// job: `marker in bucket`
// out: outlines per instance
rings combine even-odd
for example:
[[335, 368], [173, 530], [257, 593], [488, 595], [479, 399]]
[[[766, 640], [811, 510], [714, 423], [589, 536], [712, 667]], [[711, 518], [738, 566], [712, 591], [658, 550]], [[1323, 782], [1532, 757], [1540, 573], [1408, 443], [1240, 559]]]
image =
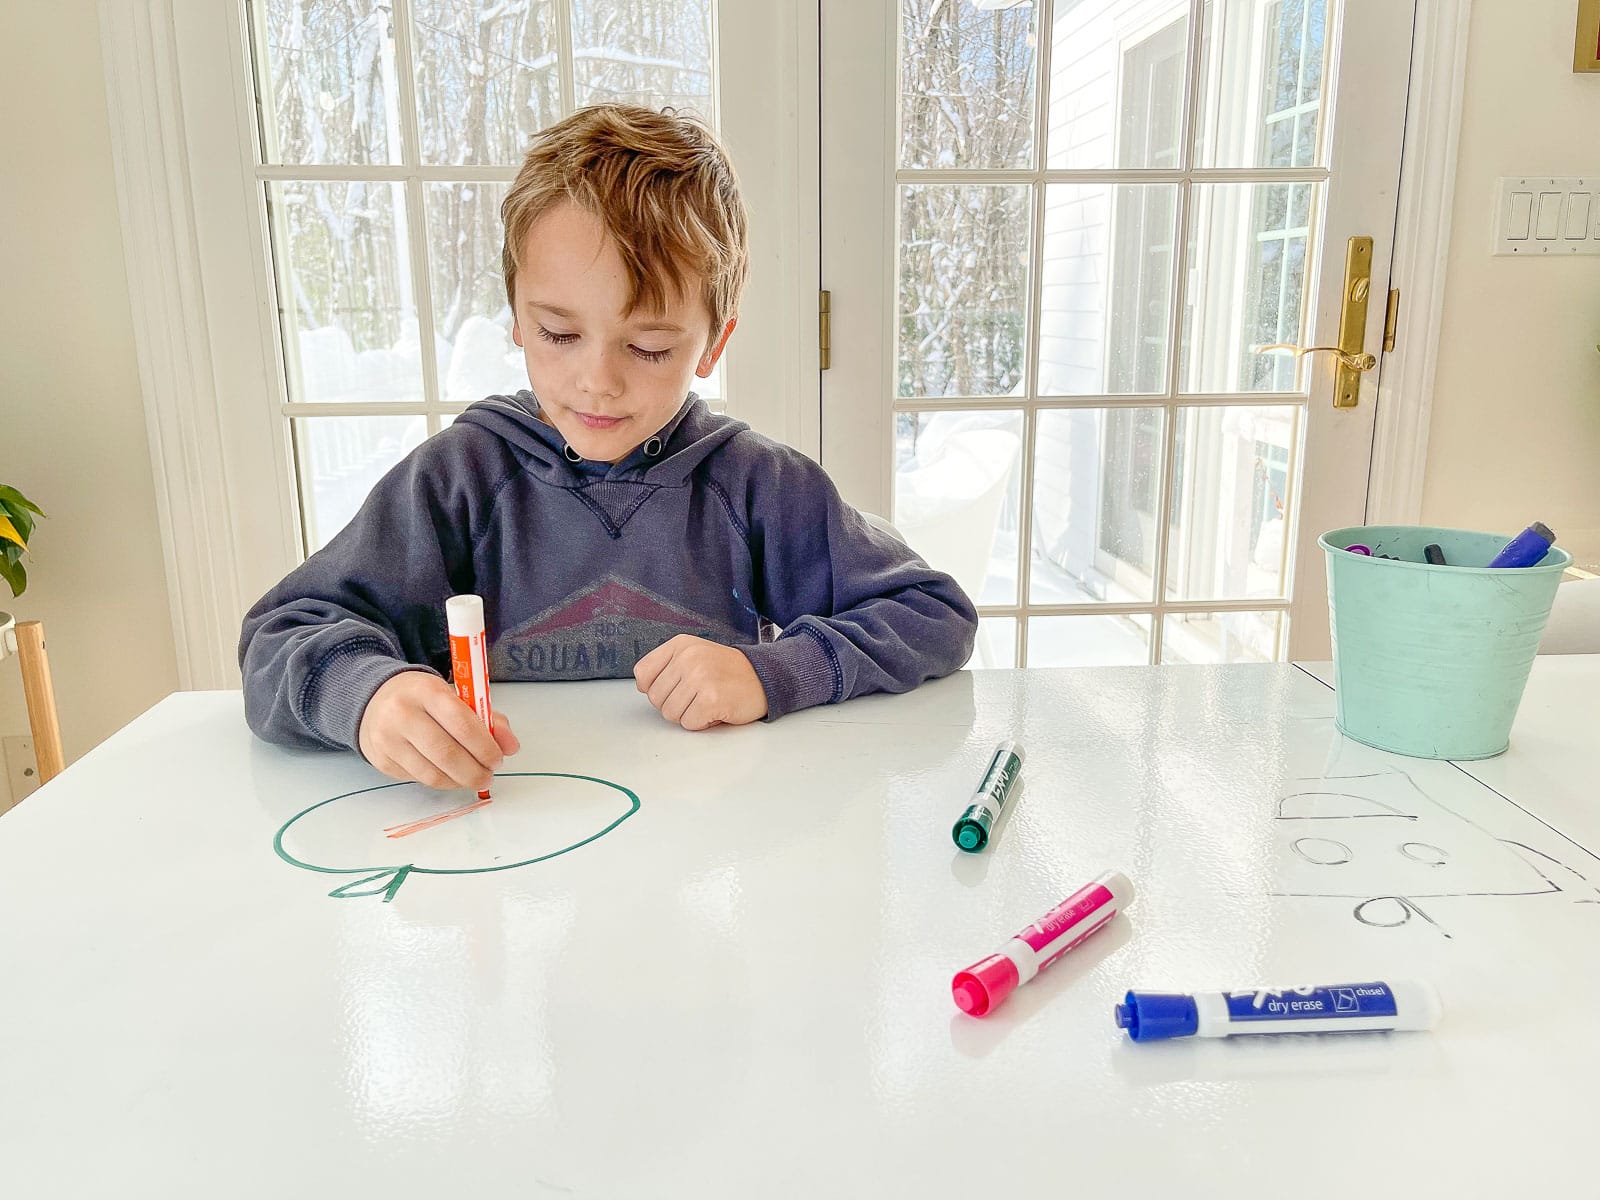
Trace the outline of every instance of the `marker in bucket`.
[[1028, 981], [1102, 928], [1135, 899], [1133, 886], [1124, 874], [1114, 871], [1105, 873], [1064, 901], [1004, 945], [1001, 950], [957, 974], [951, 983], [956, 1006], [969, 1015], [981, 1017], [995, 1009], [1019, 986]]
[[1344, 548], [1348, 552], [1367, 557], [1374, 557], [1390, 561], [1397, 561], [1393, 555], [1376, 554], [1372, 548], [1364, 544], [1354, 543]]
[[953, 827], [952, 834], [956, 844], [962, 850], [973, 853], [981, 852], [987, 844], [992, 826], [1002, 815], [1023, 762], [1024, 753], [1020, 744], [1011, 739], [1000, 743], [993, 755], [971, 803]]
[[1549, 527], [1540, 522], [1535, 522], [1511, 540], [1487, 565], [1491, 568], [1522, 568], [1536, 565], [1545, 557], [1556, 537]]
[[[450, 597], [445, 603], [451, 656], [452, 676], [459, 698], [478, 715], [492, 735], [493, 729], [489, 690], [486, 632], [482, 598], [476, 595], [469, 594]], [[481, 789], [477, 794], [480, 800], [490, 800], [489, 789]]]
[[1424, 556], [1427, 563], [1431, 565], [1441, 566], [1448, 565], [1441, 547], [1435, 543], [1431, 543], [1424, 547]]
[[1437, 1024], [1442, 1008], [1432, 986], [1410, 980], [1285, 989], [1248, 989], [1223, 993], [1181, 994], [1128, 991], [1123, 1003], [1115, 1007], [1115, 1021], [1136, 1043], [1189, 1036], [1218, 1037], [1252, 1034], [1425, 1030]]

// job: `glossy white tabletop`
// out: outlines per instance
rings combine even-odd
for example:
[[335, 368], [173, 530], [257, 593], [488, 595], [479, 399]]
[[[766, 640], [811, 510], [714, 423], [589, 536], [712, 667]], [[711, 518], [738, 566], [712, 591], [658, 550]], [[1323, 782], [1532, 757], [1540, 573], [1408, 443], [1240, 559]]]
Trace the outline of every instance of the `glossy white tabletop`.
[[[1396, 758], [1338, 737], [1329, 690], [1296, 667], [1281, 666], [963, 673], [903, 697], [876, 697], [743, 729], [690, 735], [665, 725], [627, 683], [499, 686], [494, 693], [525, 745], [484, 809], [400, 839], [384, 831], [461, 802], [385, 782], [352, 756], [284, 752], [250, 737], [234, 693], [170, 697], [0, 820], [0, 1197], [701, 1197], [1157, 1195], [1437, 1196], [1595, 1195], [1594, 1094], [1600, 1074], [1600, 859], [1535, 817], [1550, 796], [1530, 772], [1503, 780], [1514, 805], [1451, 764]], [[1436, 1032], [1129, 1043], [1110, 1014], [1125, 989], [1193, 990], [1404, 977], [1433, 981], [1446, 1009]], [[1100, 871], [1116, 867], [1140, 889], [1132, 909], [981, 1021], [956, 1012], [948, 981]], [[1016, 735], [1029, 751], [1014, 806], [983, 855], [960, 854], [950, 832], [996, 741]], [[1539, 663], [1535, 688], [1553, 668], [1600, 686], [1600, 665]], [[1590, 769], [1592, 727], [1563, 760]], [[509, 772], [568, 772], [609, 784]]]

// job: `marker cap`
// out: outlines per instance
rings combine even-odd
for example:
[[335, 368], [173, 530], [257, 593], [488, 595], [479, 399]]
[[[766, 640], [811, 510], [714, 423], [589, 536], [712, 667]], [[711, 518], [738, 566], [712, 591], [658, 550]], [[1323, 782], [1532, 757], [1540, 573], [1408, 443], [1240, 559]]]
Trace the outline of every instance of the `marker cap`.
[[480, 596], [471, 593], [449, 597], [445, 602], [448, 632], [450, 636], [458, 637], [479, 635], [485, 632], [485, 624], [483, 602]]
[[964, 851], [975, 852], [981, 851], [987, 843], [989, 834], [986, 821], [964, 815], [956, 824], [953, 830], [954, 839], [958, 847]]
[[1196, 1035], [1199, 1024], [1198, 1010], [1193, 997], [1189, 995], [1128, 991], [1123, 1002], [1115, 1007], [1115, 1019], [1118, 1027], [1126, 1030], [1133, 1041], [1140, 1042]]
[[1020, 976], [1016, 964], [1004, 954], [994, 954], [955, 976], [952, 982], [952, 991], [957, 1006], [964, 1012], [974, 1016], [983, 1016], [1003, 1002], [1020, 983]]

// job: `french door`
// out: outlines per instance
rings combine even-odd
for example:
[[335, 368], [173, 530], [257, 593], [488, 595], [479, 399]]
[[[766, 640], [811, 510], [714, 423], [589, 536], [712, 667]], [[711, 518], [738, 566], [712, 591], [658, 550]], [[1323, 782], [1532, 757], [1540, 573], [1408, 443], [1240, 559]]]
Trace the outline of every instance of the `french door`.
[[[1381, 356], [1413, 19], [1411, 3], [1381, 0], [824, 0], [822, 28], [823, 284], [830, 294], [831, 368], [823, 373], [822, 460], [854, 503], [890, 516], [913, 546], [964, 584], [984, 613], [977, 661], [996, 666], [1271, 660], [1326, 652], [1323, 579], [1315, 535], [1362, 519], [1370, 467], [1377, 371], [1347, 369], [1336, 387], [1337, 357], [1294, 349], [1345, 344]], [[1345, 278], [1349, 240], [1365, 237], [1356, 275]]]

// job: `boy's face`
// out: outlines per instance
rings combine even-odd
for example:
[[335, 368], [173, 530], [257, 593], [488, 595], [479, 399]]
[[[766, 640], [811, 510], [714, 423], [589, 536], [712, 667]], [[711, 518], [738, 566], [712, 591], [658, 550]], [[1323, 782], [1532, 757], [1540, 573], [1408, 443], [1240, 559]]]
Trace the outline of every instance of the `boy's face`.
[[529, 379], [545, 417], [580, 455], [591, 461], [618, 462], [662, 428], [682, 405], [695, 375], [710, 376], [734, 326], [732, 319], [713, 341], [699, 279], [686, 280], [687, 297], [673, 297], [664, 312], [625, 311], [629, 292], [625, 266], [599, 219], [568, 200], [552, 207], [532, 225], [520, 250], [515, 283], [514, 341], [523, 349]]

